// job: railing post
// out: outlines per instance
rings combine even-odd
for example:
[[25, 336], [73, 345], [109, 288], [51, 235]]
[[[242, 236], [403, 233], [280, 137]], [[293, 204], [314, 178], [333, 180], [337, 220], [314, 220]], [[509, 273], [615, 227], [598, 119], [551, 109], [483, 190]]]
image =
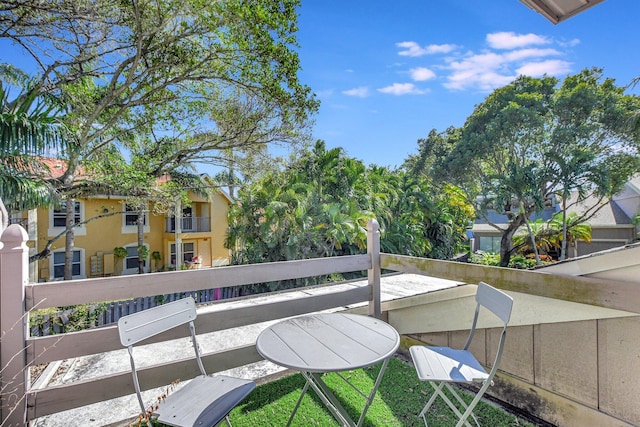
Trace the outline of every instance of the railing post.
[[26, 350], [25, 343], [27, 330], [28, 318], [25, 312], [25, 286], [28, 282], [28, 233], [20, 226], [15, 224], [10, 226], [0, 235], [0, 406], [1, 410], [0, 423], [4, 426], [24, 426], [26, 422], [26, 393], [29, 382], [29, 374], [26, 362]]
[[371, 267], [368, 271], [368, 283], [371, 291], [369, 303], [369, 315], [377, 318], [381, 318], [381, 301], [380, 278], [381, 274], [380, 263], [380, 238], [379, 223], [374, 219], [370, 219], [367, 225], [367, 252], [371, 259]]

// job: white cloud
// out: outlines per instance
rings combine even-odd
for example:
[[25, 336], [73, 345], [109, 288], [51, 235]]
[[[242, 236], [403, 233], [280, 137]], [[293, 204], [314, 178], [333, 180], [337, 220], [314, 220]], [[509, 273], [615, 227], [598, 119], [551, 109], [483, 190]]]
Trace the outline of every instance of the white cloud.
[[[399, 56], [416, 57], [437, 54], [444, 54], [427, 63], [418, 64], [407, 70], [413, 82], [419, 82], [435, 79], [437, 70], [438, 77], [445, 77], [444, 87], [453, 90], [471, 90], [488, 92], [512, 82], [517, 76], [522, 74], [537, 77], [544, 75], [561, 76], [571, 72], [571, 63], [565, 60], [566, 50], [579, 43], [579, 39], [559, 41], [547, 36], [532, 33], [494, 32], [486, 35], [486, 45], [484, 50], [463, 52], [460, 46], [452, 44], [434, 44], [423, 46], [414, 41], [403, 41], [396, 44]], [[426, 93], [411, 83], [396, 83], [392, 85], [378, 89], [379, 92], [397, 95]]]
[[407, 41], [403, 42], [396, 43], [397, 46], [404, 49], [397, 53], [402, 56], [406, 56], [417, 57], [430, 54], [444, 53], [448, 53], [456, 49], [458, 46], [451, 44], [446, 44], [436, 45], [434, 44], [422, 47], [417, 43], [413, 41]]
[[559, 60], [547, 60], [545, 61], [528, 63], [524, 65], [516, 70], [519, 75], [525, 75], [533, 77], [539, 77], [545, 74], [552, 76], [559, 76], [566, 75], [570, 70], [570, 62]]
[[469, 53], [463, 58], [449, 60], [447, 68], [451, 71], [444, 86], [449, 89], [455, 90], [476, 89], [483, 91], [490, 91], [498, 87], [508, 84], [521, 74], [537, 77], [544, 74], [553, 75], [566, 74], [570, 69], [570, 63], [559, 59], [545, 59], [551, 56], [561, 56], [563, 52], [550, 48], [527, 48], [511, 50], [506, 52], [487, 51], [479, 54]]
[[377, 90], [382, 93], [396, 95], [419, 94], [423, 94], [429, 92], [427, 91], [418, 89], [413, 83], [394, 83], [391, 85]]
[[365, 86], [361, 86], [363, 87], [359, 87], [343, 91], [342, 93], [346, 95], [351, 96], [363, 98], [369, 96], [369, 88]]
[[497, 33], [492, 33], [487, 35], [486, 39], [490, 47], [496, 49], [510, 49], [519, 48], [532, 45], [536, 45], [547, 44], [551, 42], [548, 38], [531, 33], [527, 34], [516, 34], [512, 32], [499, 32]]
[[498, 87], [508, 84], [515, 79], [516, 75], [502, 74], [494, 70], [488, 69], [479, 69], [467, 68], [456, 71], [449, 76], [444, 84], [446, 88], [454, 90], [474, 89], [479, 89], [483, 91], [490, 91]]
[[580, 39], [576, 38], [573, 39], [569, 41], [564, 41], [558, 42], [559, 45], [563, 47], [573, 47], [579, 44], [580, 44]]
[[415, 81], [424, 81], [432, 79], [436, 77], [436, 76], [435, 72], [434, 72], [428, 68], [422, 67], [417, 67], [419, 68], [414, 68], [409, 71], [411, 78]]
[[531, 48], [527, 49], [514, 50], [503, 54], [502, 55], [505, 61], [506, 62], [513, 62], [523, 60], [530, 58], [538, 58], [550, 56], [556, 56], [561, 54], [560, 52], [554, 49], [546, 49]]

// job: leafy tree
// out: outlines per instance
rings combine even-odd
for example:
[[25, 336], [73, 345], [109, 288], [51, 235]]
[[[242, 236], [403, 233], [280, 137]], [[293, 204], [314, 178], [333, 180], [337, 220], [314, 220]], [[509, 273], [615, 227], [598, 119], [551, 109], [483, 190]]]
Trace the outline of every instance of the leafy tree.
[[[567, 238], [567, 202], [573, 192], [577, 192], [576, 204], [593, 195], [598, 199], [597, 207], [603, 205], [614, 194], [621, 190], [624, 184], [640, 167], [634, 130], [629, 128], [627, 124], [632, 116], [640, 107], [638, 98], [624, 95], [624, 88], [617, 87], [612, 79], [602, 79], [602, 69], [587, 69], [576, 75], [567, 77], [555, 93], [553, 99], [553, 125], [550, 138], [552, 148], [547, 154], [552, 174], [557, 183], [557, 192], [562, 200], [563, 220], [563, 235], [560, 259], [565, 259]], [[587, 219], [593, 213], [587, 212], [580, 221]]]
[[[368, 168], [359, 161], [347, 156], [341, 148], [328, 149], [323, 141], [318, 141], [314, 146], [297, 154], [286, 167], [278, 171], [268, 171], [260, 180], [239, 189], [236, 205], [232, 206], [227, 244], [233, 251], [233, 262], [238, 264], [356, 254], [365, 252], [367, 235], [366, 224], [371, 217], [377, 218], [381, 226], [381, 248], [386, 252], [410, 255], [449, 258], [458, 250], [465, 235], [465, 227], [471, 218], [469, 207], [452, 186], [440, 197], [436, 198], [430, 193], [427, 177], [411, 177], [407, 173], [376, 166]], [[263, 285], [272, 288], [314, 283], [314, 279], [292, 283]]]
[[[61, 120], [69, 131], [69, 140], [73, 148], [65, 152], [66, 171], [58, 181], [61, 187], [78, 189], [78, 172], [84, 163], [95, 159], [103, 148], [111, 144], [127, 144], [131, 135], [168, 135], [183, 142], [178, 158], [214, 162], [222, 158], [215, 153], [229, 148], [258, 146], [272, 143], [295, 144], [305, 132], [309, 115], [317, 109], [317, 102], [308, 88], [297, 79], [299, 63], [295, 36], [298, 0], [256, 0], [249, 4], [241, 0], [217, 1], [186, 0], [178, 2], [167, 0], [138, 0], [130, 2], [116, 2], [105, 0], [67, 0], [45, 3], [11, 0], [0, 3], [0, 36], [11, 40], [32, 58], [37, 70], [37, 78], [28, 93], [53, 95], [62, 100], [68, 108]], [[67, 234], [67, 246], [74, 244], [72, 227]], [[160, 152], [167, 147], [161, 143], [156, 149]], [[69, 201], [77, 194], [68, 194]]]
[[[628, 126], [629, 118], [638, 108], [638, 97], [623, 94], [624, 89], [617, 87], [611, 79], [602, 80], [601, 70], [586, 70], [575, 76], [569, 76], [559, 88], [555, 79], [548, 77], [539, 78], [519, 77], [512, 83], [496, 90], [477, 106], [459, 133], [448, 132], [449, 143], [444, 144], [446, 155], [435, 161], [432, 177], [447, 180], [460, 186], [479, 213], [488, 223], [502, 233], [500, 252], [501, 265], [507, 266], [514, 250], [513, 236], [532, 214], [542, 208], [545, 198], [557, 190], [564, 199], [573, 189], [586, 196], [595, 194], [604, 200], [619, 191], [631, 175], [638, 170], [637, 135]], [[487, 214], [492, 211], [508, 216], [507, 228], [491, 222]], [[535, 236], [530, 232], [530, 240], [535, 241]]]

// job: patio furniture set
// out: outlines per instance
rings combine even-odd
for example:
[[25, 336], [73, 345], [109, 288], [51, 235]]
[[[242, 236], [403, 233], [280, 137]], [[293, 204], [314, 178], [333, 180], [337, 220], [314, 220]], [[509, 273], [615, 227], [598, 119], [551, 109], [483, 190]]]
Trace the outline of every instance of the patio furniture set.
[[[306, 381], [299, 398], [289, 418], [287, 426], [293, 421], [302, 400], [310, 387], [342, 426], [361, 426], [377, 391], [390, 358], [398, 349], [401, 337], [392, 326], [376, 318], [361, 315], [338, 313], [323, 313], [290, 318], [267, 327], [257, 338], [256, 349], [262, 357], [281, 366], [299, 371]], [[467, 420], [470, 415], [479, 426], [473, 410], [491, 384], [501, 358], [513, 301], [507, 294], [481, 282], [478, 287], [475, 299], [476, 305], [471, 331], [463, 350], [446, 347], [412, 346], [410, 352], [419, 380], [430, 382], [434, 391], [419, 415], [427, 423], [425, 415], [437, 397], [442, 398], [459, 419], [455, 427], [471, 426]], [[134, 386], [142, 412], [146, 412], [141, 393], [133, 352], [134, 345], [156, 335], [188, 323], [196, 359], [201, 375], [170, 395], [152, 410], [158, 422], [173, 426], [214, 426], [225, 420], [230, 427], [228, 413], [256, 387], [253, 381], [221, 375], [207, 376], [196, 339], [194, 323], [196, 316], [195, 302], [191, 297], [123, 317], [117, 322], [121, 342], [129, 351]], [[503, 324], [495, 359], [488, 373], [469, 350], [474, 335], [481, 306], [494, 314]], [[349, 415], [331, 389], [323, 380], [323, 373], [335, 372], [366, 400], [356, 423]], [[371, 366], [380, 363], [381, 367], [373, 386], [368, 392], [357, 389], [341, 372]], [[480, 387], [470, 404], [465, 403], [450, 383], [479, 383]], [[455, 404], [443, 391], [446, 386], [460, 406]]]

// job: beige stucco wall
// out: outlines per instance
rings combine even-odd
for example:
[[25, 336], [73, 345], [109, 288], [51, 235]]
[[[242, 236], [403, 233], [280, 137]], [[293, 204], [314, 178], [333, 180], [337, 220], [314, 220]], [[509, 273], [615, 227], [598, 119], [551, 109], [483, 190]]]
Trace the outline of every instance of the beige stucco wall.
[[[508, 328], [507, 339], [499, 373], [500, 377], [490, 389], [489, 393], [515, 406], [526, 410], [558, 426], [578, 427], [589, 426], [640, 426], [640, 407], [637, 396], [640, 396], [640, 316], [631, 317], [518, 326]], [[470, 349], [478, 359], [485, 364], [494, 359], [500, 329], [478, 330], [476, 340]], [[422, 334], [412, 334], [404, 342], [406, 346], [415, 344], [415, 340], [432, 345], [462, 346], [467, 333], [462, 331]]]
[[[108, 254], [112, 254], [115, 247], [137, 246], [137, 227], [125, 227], [121, 213], [91, 221], [84, 226], [76, 229], [74, 247], [82, 252], [82, 266], [81, 277], [99, 276], [103, 274], [92, 274], [91, 258], [100, 252], [104, 254], [102, 272], [115, 270], [116, 274], [121, 270], [118, 261], [113, 266]], [[227, 217], [231, 201], [219, 192], [214, 192], [209, 200], [191, 193], [193, 216], [209, 218], [211, 232], [183, 233], [181, 237], [183, 242], [193, 242], [195, 246], [195, 253], [200, 256], [204, 267], [212, 265], [212, 259], [219, 263], [229, 259], [230, 252], [223, 247], [228, 225]], [[163, 258], [158, 264], [158, 268], [168, 266], [170, 259], [170, 245], [175, 242], [175, 234], [166, 232], [166, 215], [149, 213], [149, 224], [144, 234], [144, 243], [149, 247], [149, 254], [158, 250]], [[97, 199], [80, 200], [83, 220], [99, 215], [123, 211], [122, 199], [97, 198]], [[51, 229], [49, 224], [51, 216], [49, 209], [37, 209], [37, 247], [40, 251], [50, 239], [63, 229]], [[38, 262], [37, 272], [39, 281], [47, 281], [53, 279], [53, 255], [46, 259]], [[65, 240], [64, 235], [51, 246], [52, 251], [64, 250]], [[155, 271], [156, 265], [150, 258], [146, 268], [151, 271]], [[30, 242], [30, 246], [36, 246], [36, 242]]]

